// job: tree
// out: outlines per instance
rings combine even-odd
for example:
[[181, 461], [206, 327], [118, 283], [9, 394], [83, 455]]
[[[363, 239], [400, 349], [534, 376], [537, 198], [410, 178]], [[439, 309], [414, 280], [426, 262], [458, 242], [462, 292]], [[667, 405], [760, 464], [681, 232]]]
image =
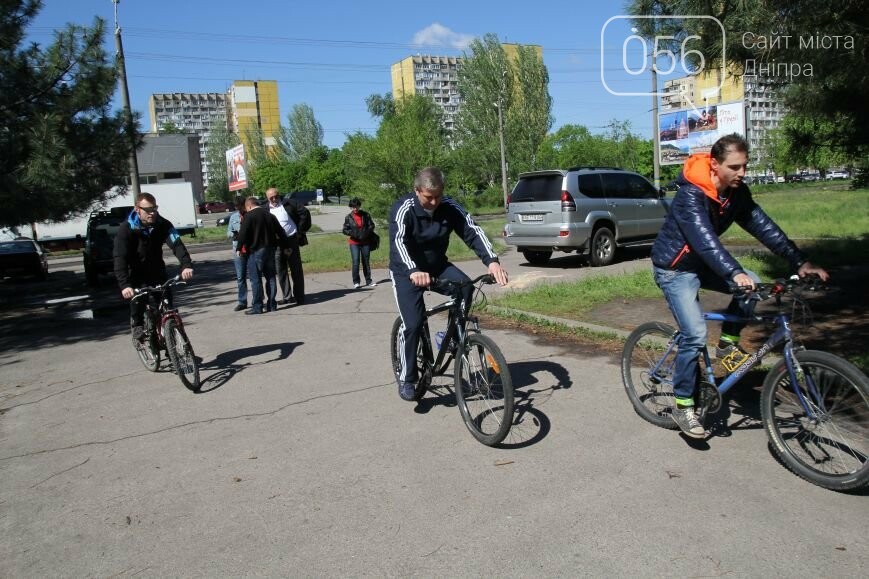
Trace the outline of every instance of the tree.
[[86, 210], [97, 200], [102, 200], [113, 186], [122, 186], [129, 171], [129, 155], [141, 141], [134, 118], [135, 135], [128, 134], [123, 113], [110, 113], [110, 105], [118, 74], [102, 47], [105, 23], [97, 17], [90, 27], [71, 25], [55, 33], [54, 41], [44, 48], [35, 43], [23, 48], [24, 30], [42, 7], [41, 0], [1, 0], [0, 5], [0, 146], [0, 201], [5, 209], [0, 214], [0, 226], [15, 226], [42, 220], [59, 221]]
[[501, 108], [507, 162], [510, 176], [514, 177], [520, 172], [537, 167], [537, 151], [552, 124], [551, 98], [548, 92], [548, 72], [537, 52], [532, 47], [518, 46], [514, 58], [510, 58], [494, 34], [487, 34], [483, 38], [472, 41], [458, 74], [458, 84], [463, 103], [456, 119], [454, 141], [461, 152], [454, 156], [457, 163], [456, 170], [467, 179], [480, 185], [500, 183], [501, 173], [498, 109]]
[[219, 123], [212, 126], [207, 137], [201, 137], [207, 140], [207, 150], [206, 157], [208, 184], [206, 191], [206, 200], [227, 201], [233, 196], [229, 189], [229, 178], [225, 155], [226, 151], [234, 147], [240, 143], [239, 137], [230, 131], [224, 123]]
[[[793, 120], [785, 129], [784, 137], [791, 141], [792, 153], [799, 149], [811, 157], [811, 150], [826, 149], [833, 153], [842, 153], [853, 159], [864, 160], [869, 156], [869, 108], [869, 75], [865, 34], [868, 12], [864, 0], [830, 0], [821, 7], [811, 0], [783, 0], [710, 2], [706, 0], [634, 0], [627, 5], [630, 14], [711, 15], [721, 22], [726, 32], [723, 41], [717, 24], [708, 19], [674, 19], [663, 23], [668, 27], [665, 32], [674, 36], [674, 42], [668, 46], [678, 57], [682, 55], [680, 42], [691, 34], [699, 37], [683, 55], [698, 66], [702, 54], [707, 70], [712, 66], [720, 67], [722, 56], [726, 54], [727, 64], [742, 70], [751, 60], [755, 67], [744, 70], [746, 74], [754, 74], [757, 81], [776, 87]], [[650, 19], [639, 19], [634, 23], [640, 28], [649, 26]], [[829, 130], [817, 131], [817, 123], [826, 123]]]
[[287, 116], [288, 126], [281, 128], [281, 134], [278, 140], [278, 145], [281, 156], [289, 160], [297, 160], [303, 158], [315, 149], [322, 145], [323, 135], [323, 127], [316, 119], [312, 108], [306, 104], [296, 104]]
[[396, 102], [394, 112], [384, 117], [374, 137], [358, 133], [349, 136], [343, 150], [349, 192], [365, 199], [367, 208], [376, 216], [385, 216], [387, 209], [398, 196], [412, 189], [414, 175], [422, 168], [428, 166], [443, 166], [448, 157], [447, 136], [443, 126], [441, 110], [429, 96], [409, 95]]
[[158, 128], [158, 133], [165, 134], [184, 134], [187, 132], [181, 127], [180, 127], [171, 120], [163, 122]]

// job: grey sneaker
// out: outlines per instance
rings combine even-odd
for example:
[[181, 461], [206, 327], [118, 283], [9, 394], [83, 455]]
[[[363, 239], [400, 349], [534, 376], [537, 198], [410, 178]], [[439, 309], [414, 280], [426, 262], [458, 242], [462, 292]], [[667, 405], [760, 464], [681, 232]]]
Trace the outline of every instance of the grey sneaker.
[[683, 407], [685, 408], [674, 407], [671, 414], [674, 421], [681, 430], [688, 436], [694, 438], [704, 438], [706, 434], [704, 429], [698, 420], [693, 407]]

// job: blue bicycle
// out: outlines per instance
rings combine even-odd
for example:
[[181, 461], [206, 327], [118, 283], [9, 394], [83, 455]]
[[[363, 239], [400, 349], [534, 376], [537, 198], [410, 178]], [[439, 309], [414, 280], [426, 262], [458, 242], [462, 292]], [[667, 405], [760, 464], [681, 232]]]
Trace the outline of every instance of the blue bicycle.
[[[785, 466], [801, 477], [821, 487], [838, 491], [858, 489], [869, 484], [869, 380], [855, 365], [826, 352], [805, 350], [795, 344], [790, 326], [791, 315], [781, 298], [791, 296], [790, 306], [808, 309], [800, 294], [817, 281], [793, 279], [769, 284], [760, 284], [743, 298], [758, 301], [775, 298], [776, 313], [746, 319], [730, 314], [704, 313], [704, 320], [775, 324], [773, 335], [752, 355], [718, 361], [728, 374], [718, 385], [707, 347], [701, 351], [695, 405], [701, 424], [707, 415], [717, 412], [722, 403], [722, 396], [777, 346], [783, 345], [782, 358], [768, 373], [764, 382], [760, 401], [762, 421], [773, 450]], [[674, 405], [673, 380], [675, 355], [679, 347], [680, 335], [672, 326], [658, 322], [640, 325], [627, 339], [622, 356], [622, 378], [628, 397], [637, 413], [648, 422], [664, 428], [677, 429], [670, 413]]]

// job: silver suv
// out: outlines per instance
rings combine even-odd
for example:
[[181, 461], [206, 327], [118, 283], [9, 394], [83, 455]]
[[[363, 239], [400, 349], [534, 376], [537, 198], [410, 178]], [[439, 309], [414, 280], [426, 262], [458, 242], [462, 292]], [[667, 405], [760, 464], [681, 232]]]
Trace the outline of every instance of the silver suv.
[[663, 199], [663, 193], [655, 188], [647, 179], [636, 173], [617, 168], [599, 167], [576, 167], [568, 170], [551, 170], [522, 173], [508, 200], [507, 222], [504, 231], [505, 243], [516, 246], [530, 263], [540, 265], [547, 263], [554, 251], [571, 252], [590, 252], [590, 261], [593, 266], [603, 266], [612, 263], [617, 247], [651, 243], [664, 222], [668, 206]]

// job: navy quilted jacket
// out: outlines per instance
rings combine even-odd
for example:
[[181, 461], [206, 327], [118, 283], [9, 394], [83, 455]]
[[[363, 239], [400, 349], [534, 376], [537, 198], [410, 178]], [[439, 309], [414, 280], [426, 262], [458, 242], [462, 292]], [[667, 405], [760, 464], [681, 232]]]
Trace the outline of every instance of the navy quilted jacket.
[[726, 280], [731, 280], [733, 276], [744, 271], [740, 265], [724, 247], [719, 238], [734, 222], [738, 224], [776, 254], [788, 260], [795, 271], [807, 258], [786, 235], [754, 201], [747, 186], [743, 183], [739, 188], [730, 190], [726, 198], [720, 197], [712, 183], [709, 154], [696, 154], [688, 159], [677, 181], [679, 188], [671, 205], [669, 213], [654, 243], [651, 256], [653, 264], [659, 268], [692, 272], [698, 272], [707, 267]]

